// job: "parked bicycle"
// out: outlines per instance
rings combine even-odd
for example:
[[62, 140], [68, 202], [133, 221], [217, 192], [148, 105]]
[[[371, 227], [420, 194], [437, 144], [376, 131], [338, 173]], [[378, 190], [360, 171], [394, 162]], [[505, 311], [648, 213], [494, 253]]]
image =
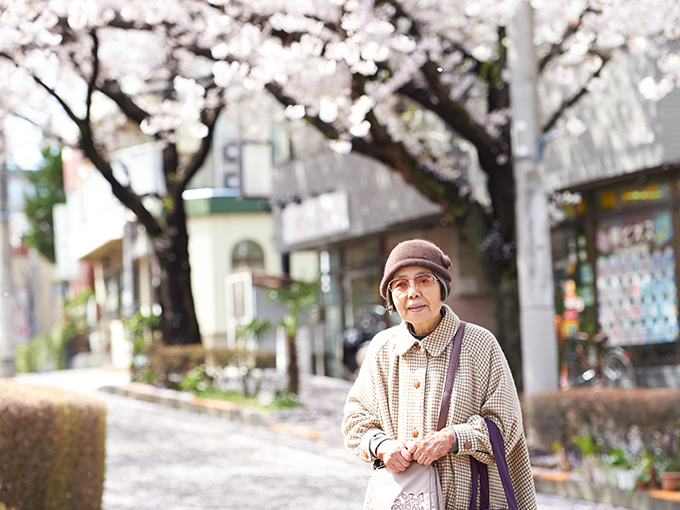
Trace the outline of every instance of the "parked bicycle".
[[608, 338], [603, 330], [594, 336], [594, 342], [590, 343], [588, 334], [582, 332], [571, 339], [575, 342], [574, 350], [575, 356], [571, 360], [569, 383], [570, 387], [589, 386], [598, 386], [628, 388], [633, 388], [637, 386], [637, 379], [635, 369], [630, 360], [630, 354], [620, 346], [610, 346], [607, 342]]

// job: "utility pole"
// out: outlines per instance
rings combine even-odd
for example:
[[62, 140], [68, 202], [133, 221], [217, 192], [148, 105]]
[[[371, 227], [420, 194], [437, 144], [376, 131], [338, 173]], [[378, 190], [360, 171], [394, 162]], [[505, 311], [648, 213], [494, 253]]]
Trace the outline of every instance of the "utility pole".
[[536, 87], [538, 72], [534, 41], [533, 10], [529, 2], [524, 0], [512, 20], [510, 31], [509, 61], [511, 72], [512, 140], [516, 194], [517, 252], [524, 393], [528, 395], [558, 389], [558, 364], [557, 343], [554, 319], [555, 314], [550, 231], [547, 202], [542, 176], [539, 147], [540, 133], [538, 96]]
[[10, 377], [15, 375], [15, 350], [13, 330], [12, 302], [10, 261], [9, 214], [7, 187], [7, 154], [4, 133], [4, 119], [0, 116], [0, 377]]

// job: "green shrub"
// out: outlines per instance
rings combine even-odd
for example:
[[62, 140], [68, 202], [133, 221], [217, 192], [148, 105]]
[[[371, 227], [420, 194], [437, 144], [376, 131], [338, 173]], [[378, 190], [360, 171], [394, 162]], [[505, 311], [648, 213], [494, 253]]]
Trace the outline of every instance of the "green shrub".
[[[202, 365], [217, 367], [223, 367], [231, 365], [238, 365], [238, 352], [230, 349], [205, 350], [202, 345], [167, 346], [155, 339], [137, 359], [133, 364], [132, 379], [134, 381], [161, 385], [173, 389], [180, 389], [180, 384], [191, 370]], [[268, 368], [275, 367], [275, 354], [257, 353], [255, 357], [255, 368]]]
[[62, 304], [64, 312], [64, 322], [54, 327], [50, 333], [30, 339], [27, 343], [18, 345], [16, 349], [15, 362], [17, 372], [24, 373], [60, 369], [66, 368], [68, 343], [79, 338], [84, 341], [86, 337], [87, 327], [85, 305], [95, 294], [88, 287], [72, 299], [65, 299]]
[[16, 369], [18, 373], [23, 373], [61, 369], [65, 368], [66, 346], [68, 339], [62, 332], [62, 328], [60, 325], [48, 334], [32, 338], [28, 342], [18, 345], [16, 349], [15, 360]]
[[0, 380], [0, 500], [9, 508], [32, 510], [55, 508], [63, 510], [101, 509], [104, 477], [105, 449], [105, 408], [102, 402], [94, 398], [68, 391], [25, 385], [9, 380]]

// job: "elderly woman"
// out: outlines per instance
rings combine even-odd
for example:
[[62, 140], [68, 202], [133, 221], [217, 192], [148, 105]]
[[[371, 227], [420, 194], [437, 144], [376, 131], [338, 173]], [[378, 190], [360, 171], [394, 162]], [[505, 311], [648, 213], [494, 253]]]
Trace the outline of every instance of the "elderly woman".
[[[447, 510], [468, 510], [471, 498], [471, 482], [470, 455], [486, 464], [492, 464], [494, 460], [485, 418], [498, 425], [504, 440], [507, 462], [519, 509], [528, 510], [537, 508], [519, 401], [514, 382], [505, 357], [495, 337], [487, 330], [477, 325], [466, 324], [445, 428], [437, 431], [439, 413], [454, 337], [461, 323], [457, 315], [443, 301], [449, 296], [451, 285], [450, 260], [435, 244], [422, 240], [409, 240], [396, 245], [386, 263], [380, 289], [391, 311], [396, 310], [403, 320], [401, 324], [380, 333], [372, 340], [358, 377], [348, 395], [344, 411], [343, 430], [346, 446], [363, 461], [384, 464], [395, 472], [405, 471], [412, 461], [426, 465], [436, 462]], [[490, 508], [508, 508], [498, 472], [489, 468]], [[369, 489], [364, 506], [366, 510], [371, 508]]]

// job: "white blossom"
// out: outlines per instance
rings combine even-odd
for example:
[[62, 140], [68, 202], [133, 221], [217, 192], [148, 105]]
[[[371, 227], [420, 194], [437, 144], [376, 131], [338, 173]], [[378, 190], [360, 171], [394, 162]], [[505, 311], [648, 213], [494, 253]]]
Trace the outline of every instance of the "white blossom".
[[330, 149], [339, 154], [347, 154], [352, 151], [352, 146], [351, 142], [343, 140], [335, 139], [337, 140], [332, 140], [329, 144]]
[[361, 51], [361, 57], [367, 61], [382, 62], [386, 61], [390, 54], [389, 48], [382, 46], [374, 41], [369, 41], [364, 47]]
[[370, 131], [371, 124], [366, 119], [360, 123], [350, 127], [350, 133], [355, 137], [361, 138], [367, 135]]
[[406, 53], [406, 54], [411, 53], [416, 49], [416, 42], [407, 36], [402, 34], [397, 36], [391, 40], [391, 44], [392, 48], [399, 52]]
[[294, 120], [300, 119], [304, 117], [306, 112], [306, 109], [304, 105], [298, 105], [291, 105], [287, 106], [284, 113], [287, 118]]
[[330, 76], [336, 73], [337, 66], [337, 62], [334, 60], [322, 60], [317, 64], [317, 68], [320, 75], [325, 76]]
[[565, 127], [568, 133], [573, 137], [577, 137], [583, 134], [587, 131], [587, 127], [584, 122], [576, 117], [571, 117], [566, 121]]
[[648, 100], [659, 101], [669, 93], [673, 88], [673, 83], [669, 80], [665, 78], [661, 79], [658, 83], [653, 77], [647, 77], [639, 82], [638, 88], [643, 97]]
[[375, 62], [371, 60], [365, 61], [367, 60], [360, 60], [354, 64], [351, 68], [352, 72], [361, 74], [366, 76], [370, 76], [375, 74], [379, 70]]
[[320, 101], [319, 118], [323, 121], [327, 123], [334, 123], [338, 116], [338, 106], [336, 102], [330, 98], [326, 97], [322, 97]]
[[209, 135], [209, 130], [206, 125], [202, 123], [197, 123], [199, 124], [192, 125], [190, 129], [190, 135], [195, 138], [202, 139]]
[[648, 124], [637, 124], [631, 129], [630, 133], [631, 141], [633, 145], [647, 145], [652, 144], [655, 140], [655, 133]]

